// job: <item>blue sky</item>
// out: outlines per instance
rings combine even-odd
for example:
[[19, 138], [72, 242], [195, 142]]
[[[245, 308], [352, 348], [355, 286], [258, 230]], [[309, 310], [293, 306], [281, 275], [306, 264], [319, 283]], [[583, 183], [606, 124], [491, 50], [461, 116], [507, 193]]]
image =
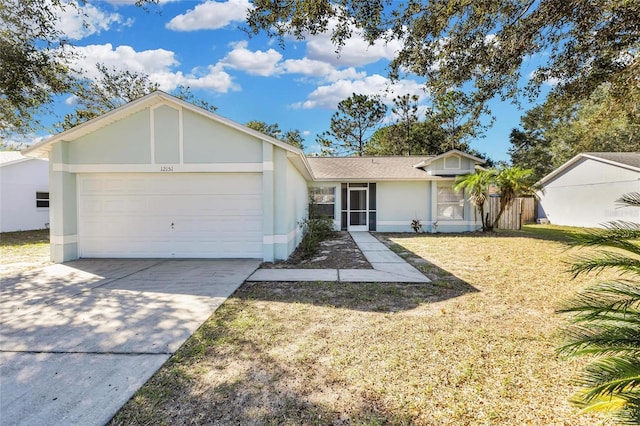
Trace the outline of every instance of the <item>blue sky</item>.
[[[316, 152], [315, 135], [329, 129], [330, 116], [335, 112], [337, 103], [354, 93], [381, 94], [389, 105], [393, 97], [408, 93], [420, 95], [420, 103], [426, 108], [430, 103], [419, 78], [407, 78], [390, 85], [386, 75], [388, 62], [400, 46], [380, 43], [370, 47], [357, 36], [349, 40], [338, 56], [327, 35], [313, 36], [301, 41], [287, 39], [284, 49], [264, 35], [250, 37], [241, 29], [249, 0], [205, 1], [162, 1], [159, 7], [151, 7], [146, 11], [132, 5], [135, 0], [105, 0], [92, 2], [84, 7], [85, 19], [71, 8], [61, 15], [60, 28], [68, 36], [78, 53], [77, 66], [82, 68], [88, 76], [98, 75], [94, 65], [99, 62], [111, 67], [145, 73], [164, 90], [170, 92], [179, 85], [189, 86], [195, 95], [218, 107], [217, 113], [240, 123], [255, 120], [278, 124], [282, 130], [297, 129], [303, 133], [307, 152]], [[496, 100], [490, 104], [496, 120], [484, 138], [472, 141], [472, 146], [497, 161], [508, 160], [508, 137], [512, 128], [518, 126], [520, 117], [530, 104], [519, 110], [512, 103]], [[56, 112], [61, 116], [72, 108], [73, 99], [65, 98], [56, 105]], [[531, 60], [524, 64], [523, 76], [527, 77], [536, 64]], [[50, 116], [47, 121], [56, 121]]]

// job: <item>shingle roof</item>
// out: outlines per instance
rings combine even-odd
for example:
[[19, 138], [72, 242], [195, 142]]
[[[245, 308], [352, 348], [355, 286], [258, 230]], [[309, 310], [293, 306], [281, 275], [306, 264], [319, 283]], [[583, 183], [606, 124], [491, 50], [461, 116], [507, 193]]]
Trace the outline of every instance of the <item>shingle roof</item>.
[[307, 159], [310, 166], [316, 179], [321, 180], [338, 180], [342, 181], [347, 180], [369, 179], [384, 180], [398, 180], [425, 179], [429, 177], [424, 170], [413, 167], [414, 165], [432, 158], [428, 156], [398, 156], [396, 157], [308, 157]]
[[638, 168], [640, 169], [640, 152], [590, 152], [584, 154], [586, 155], [596, 157], [606, 160]]
[[12, 163], [13, 162], [24, 159], [26, 158], [18, 151], [0, 151], [0, 164]]

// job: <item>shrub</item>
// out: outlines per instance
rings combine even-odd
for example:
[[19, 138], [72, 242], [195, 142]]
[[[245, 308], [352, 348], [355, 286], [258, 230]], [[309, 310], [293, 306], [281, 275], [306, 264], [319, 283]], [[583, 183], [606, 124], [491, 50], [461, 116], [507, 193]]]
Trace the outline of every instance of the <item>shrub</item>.
[[299, 252], [302, 258], [308, 258], [316, 254], [318, 250], [319, 243], [330, 237], [334, 234], [333, 221], [330, 217], [325, 216], [323, 217], [306, 219], [300, 222], [300, 226], [304, 235], [299, 247]]

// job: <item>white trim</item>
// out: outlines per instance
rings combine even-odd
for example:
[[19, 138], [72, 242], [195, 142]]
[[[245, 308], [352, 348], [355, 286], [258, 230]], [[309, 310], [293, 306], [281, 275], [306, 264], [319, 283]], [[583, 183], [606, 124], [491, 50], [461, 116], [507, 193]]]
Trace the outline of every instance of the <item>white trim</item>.
[[274, 169], [274, 165], [273, 161], [263, 161], [262, 166], [263, 164], [263, 171], [273, 171]]
[[480, 221], [456, 220], [447, 220], [449, 221], [442, 220], [439, 220], [435, 221], [429, 221], [424, 223], [432, 225], [435, 224], [438, 226], [445, 225], [445, 226], [454, 225], [473, 225], [480, 224]]
[[432, 170], [426, 172], [430, 175], [460, 175], [469, 174], [474, 172], [474, 170], [459, 169], [453, 168], [454, 169]]
[[622, 168], [640, 172], [640, 168], [629, 165], [611, 160], [605, 159], [597, 156], [584, 153], [580, 153], [575, 156], [542, 178], [536, 184], [542, 186], [553, 180], [574, 164], [578, 163], [582, 159], [589, 159], [594, 161], [603, 163]]
[[52, 235], [50, 236], [50, 240], [51, 244], [58, 245], [62, 245], [69, 244], [78, 243], [78, 236], [79, 235], [76, 234], [72, 235], [68, 235], [60, 236]]
[[72, 164], [54, 163], [51, 170], [73, 173], [127, 173], [131, 172], [138, 173], [180, 173], [209, 172], [223, 172], [250, 173], [263, 171], [263, 163], [208, 163], [198, 164], [194, 163], [184, 164]]
[[179, 143], [179, 162], [180, 164], [184, 164], [184, 132], [183, 111], [183, 107], [178, 108], [178, 109]]
[[[376, 221], [376, 225], [379, 226], [396, 226], [400, 225], [400, 226], [404, 225], [408, 226], [411, 224], [411, 220], [407, 220], [405, 221]], [[421, 222], [425, 222], [422, 219]]]
[[265, 235], [263, 237], [263, 244], [271, 245], [276, 244], [287, 244], [291, 241], [295, 239], [296, 235], [296, 230], [292, 230], [289, 234]]
[[155, 164], [155, 111], [156, 107], [152, 107], [149, 109], [150, 117], [150, 142], [151, 164]]

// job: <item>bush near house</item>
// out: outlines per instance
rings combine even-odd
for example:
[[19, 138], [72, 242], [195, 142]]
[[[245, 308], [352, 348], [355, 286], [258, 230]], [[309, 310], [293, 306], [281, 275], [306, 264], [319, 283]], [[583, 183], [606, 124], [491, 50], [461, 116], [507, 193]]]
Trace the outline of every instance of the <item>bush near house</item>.
[[294, 254], [303, 258], [308, 258], [316, 254], [318, 250], [319, 243], [333, 235], [334, 231], [334, 227], [333, 220], [328, 217], [319, 217], [306, 219], [300, 223], [304, 236], [299, 246]]

